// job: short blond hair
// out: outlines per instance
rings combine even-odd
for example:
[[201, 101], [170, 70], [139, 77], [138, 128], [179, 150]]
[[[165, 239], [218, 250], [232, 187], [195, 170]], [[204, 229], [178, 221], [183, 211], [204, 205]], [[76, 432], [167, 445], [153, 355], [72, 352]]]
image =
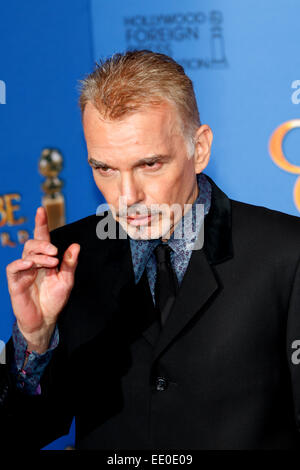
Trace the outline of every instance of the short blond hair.
[[137, 111], [148, 105], [155, 105], [167, 101], [177, 109], [184, 138], [187, 142], [189, 155], [194, 153], [194, 135], [200, 124], [200, 119], [192, 82], [185, 73], [183, 67], [169, 56], [147, 50], [129, 51], [125, 53], [117, 53], [104, 61], [96, 62], [95, 70], [80, 81], [80, 91], [79, 104], [82, 115], [87, 102], [91, 102], [105, 119], [116, 120], [129, 113]]

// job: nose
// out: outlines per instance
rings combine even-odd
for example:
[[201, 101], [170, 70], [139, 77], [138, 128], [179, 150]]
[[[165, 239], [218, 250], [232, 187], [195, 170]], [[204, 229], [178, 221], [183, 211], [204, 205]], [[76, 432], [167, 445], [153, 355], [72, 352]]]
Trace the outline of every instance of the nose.
[[144, 199], [144, 191], [141, 184], [138, 180], [133, 174], [127, 172], [121, 175], [119, 193], [122, 198], [122, 206], [129, 208], [135, 204], [142, 203]]

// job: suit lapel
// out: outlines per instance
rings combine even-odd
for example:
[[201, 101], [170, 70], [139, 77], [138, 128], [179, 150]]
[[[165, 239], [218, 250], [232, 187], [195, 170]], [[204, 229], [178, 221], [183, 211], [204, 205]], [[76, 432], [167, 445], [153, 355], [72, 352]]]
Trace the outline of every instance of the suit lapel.
[[195, 250], [192, 254], [189, 264], [177, 295], [172, 309], [161, 332], [157, 343], [154, 349], [154, 359], [156, 359], [163, 351], [176, 337], [209, 300], [218, 289], [218, 284], [211, 267], [207, 260], [203, 250]]

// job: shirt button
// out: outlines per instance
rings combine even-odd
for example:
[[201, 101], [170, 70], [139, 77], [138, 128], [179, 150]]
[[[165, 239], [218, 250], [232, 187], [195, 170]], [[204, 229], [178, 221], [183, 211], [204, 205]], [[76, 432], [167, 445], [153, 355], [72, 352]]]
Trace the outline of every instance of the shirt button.
[[167, 386], [167, 381], [166, 379], [162, 377], [158, 377], [156, 380], [156, 390], [158, 391], [162, 391], [166, 390]]

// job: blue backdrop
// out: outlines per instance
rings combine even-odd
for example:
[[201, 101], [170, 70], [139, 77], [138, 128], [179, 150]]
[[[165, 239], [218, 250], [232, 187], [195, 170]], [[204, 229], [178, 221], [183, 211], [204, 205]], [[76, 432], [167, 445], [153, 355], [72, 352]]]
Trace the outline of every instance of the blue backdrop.
[[[98, 205], [103, 199], [93, 182], [91, 171], [86, 162], [86, 152], [77, 102], [78, 96], [78, 80], [93, 69], [94, 62], [115, 52], [133, 48], [147, 48], [169, 54], [181, 63], [193, 81], [199, 106], [201, 121], [210, 125], [214, 134], [211, 160], [206, 171], [229, 196], [235, 199], [298, 215], [300, 211], [300, 196], [293, 192], [300, 170], [299, 146], [300, 140], [299, 118], [300, 102], [300, 58], [298, 52], [298, 22], [300, 7], [299, 0], [243, 0], [210, 0], [206, 2], [172, 0], [144, 2], [137, 0], [113, 0], [109, 2], [98, 0], [42, 1], [30, 0], [26, 2], [16, 0], [12, 3], [2, 2], [0, 16], [0, 132], [1, 176], [0, 203], [0, 288], [2, 307], [0, 319], [0, 339], [7, 341], [10, 335], [13, 318], [6, 282], [5, 266], [22, 255], [24, 236], [32, 237], [35, 211], [41, 203], [42, 192], [40, 186], [43, 178], [38, 171], [38, 160], [43, 147], [56, 147], [63, 153], [64, 168], [60, 175], [65, 184], [63, 192], [66, 202], [66, 218], [68, 223], [95, 212]], [[284, 134], [282, 148], [285, 159], [294, 165], [294, 172], [283, 162], [281, 166], [277, 157], [281, 148], [277, 141], [270, 149], [270, 140], [275, 130], [285, 122], [288, 130]], [[55, 442], [47, 448], [63, 448], [74, 441], [74, 425], [70, 435]]]

